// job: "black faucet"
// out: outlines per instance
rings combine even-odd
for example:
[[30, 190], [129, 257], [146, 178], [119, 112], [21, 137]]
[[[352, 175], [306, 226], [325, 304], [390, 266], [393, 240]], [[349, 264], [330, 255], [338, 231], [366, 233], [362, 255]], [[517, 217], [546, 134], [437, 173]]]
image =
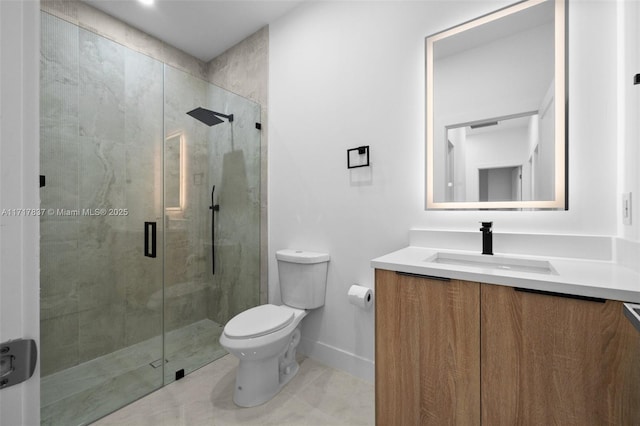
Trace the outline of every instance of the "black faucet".
[[482, 233], [482, 255], [493, 255], [492, 238], [492, 222], [481, 222], [482, 226], [480, 230]]

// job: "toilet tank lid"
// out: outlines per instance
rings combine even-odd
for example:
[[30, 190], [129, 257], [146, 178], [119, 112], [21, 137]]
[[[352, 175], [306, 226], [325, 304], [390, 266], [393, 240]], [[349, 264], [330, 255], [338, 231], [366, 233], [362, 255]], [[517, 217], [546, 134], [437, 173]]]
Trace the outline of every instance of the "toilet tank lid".
[[299, 263], [310, 264], [315, 263], [328, 262], [330, 258], [329, 254], [325, 253], [321, 253], [301, 250], [291, 249], [285, 249], [276, 251], [276, 259], [279, 260], [294, 263]]

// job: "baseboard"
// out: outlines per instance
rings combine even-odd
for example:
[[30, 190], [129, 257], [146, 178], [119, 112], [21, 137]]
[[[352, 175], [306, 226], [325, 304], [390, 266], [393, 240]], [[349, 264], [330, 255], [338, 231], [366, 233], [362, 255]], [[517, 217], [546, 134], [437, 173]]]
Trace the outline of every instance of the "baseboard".
[[299, 352], [321, 363], [336, 369], [343, 371], [370, 383], [374, 383], [374, 361], [343, 350], [324, 343], [310, 340], [303, 337], [298, 347]]

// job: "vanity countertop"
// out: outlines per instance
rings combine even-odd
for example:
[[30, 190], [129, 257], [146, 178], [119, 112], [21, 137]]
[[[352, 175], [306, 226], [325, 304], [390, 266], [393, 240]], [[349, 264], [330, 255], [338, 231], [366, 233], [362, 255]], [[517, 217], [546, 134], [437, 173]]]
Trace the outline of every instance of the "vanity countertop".
[[532, 256], [520, 256], [498, 253], [496, 255], [514, 258], [545, 260], [551, 263], [557, 274], [545, 274], [488, 268], [480, 266], [456, 265], [433, 263], [426, 260], [439, 253], [446, 252], [450, 253], [477, 254], [477, 252], [454, 250], [445, 250], [410, 246], [372, 260], [370, 265], [375, 268], [424, 275], [479, 282], [546, 291], [630, 302], [640, 303], [640, 273], [609, 261], [572, 259], [568, 258]]

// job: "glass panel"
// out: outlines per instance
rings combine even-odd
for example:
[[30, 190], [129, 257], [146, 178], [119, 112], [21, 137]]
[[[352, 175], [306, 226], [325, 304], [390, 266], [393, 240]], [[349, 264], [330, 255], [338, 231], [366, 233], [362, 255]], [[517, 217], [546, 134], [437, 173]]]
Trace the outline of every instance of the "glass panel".
[[[41, 407], [43, 424], [87, 424], [175, 379], [177, 371], [185, 374], [225, 354], [218, 341], [223, 325], [234, 315], [259, 303], [260, 203], [260, 132], [255, 125], [260, 116], [259, 105], [43, 12], [42, 16], [41, 93], [41, 170], [47, 184], [41, 191], [41, 207], [47, 212], [41, 219]], [[198, 106], [216, 112], [218, 124], [210, 127], [186, 114]]]
[[46, 186], [41, 189], [41, 207], [47, 212], [41, 219], [41, 411], [43, 424], [78, 424], [90, 422], [162, 386], [162, 369], [151, 365], [162, 357], [162, 244], [156, 258], [144, 257], [144, 222], [157, 222], [157, 241], [162, 241], [162, 128], [163, 76], [161, 63], [50, 15], [41, 13], [41, 173], [46, 176]]
[[[182, 369], [185, 374], [225, 354], [218, 340], [224, 324], [236, 314], [259, 303], [260, 131], [254, 127], [260, 116], [259, 106], [253, 102], [165, 65], [165, 154], [166, 252], [165, 285], [165, 341], [166, 365], [165, 382], [171, 382]], [[172, 135], [181, 135], [183, 147], [181, 158], [183, 168], [180, 186], [183, 196], [182, 209], [175, 209], [170, 202], [172, 195], [167, 192], [175, 185], [176, 174], [169, 171], [173, 166], [169, 163]], [[200, 107], [209, 110], [205, 114], [217, 116], [221, 121], [211, 127], [186, 113]]]
[[216, 185], [217, 203], [221, 206], [215, 222], [215, 263], [216, 267], [209, 310], [210, 317], [220, 324], [225, 324], [235, 315], [259, 304], [260, 270], [260, 131], [256, 129], [255, 123], [260, 121], [260, 108], [258, 104], [212, 85], [209, 92], [209, 102], [213, 109], [227, 111], [234, 114], [234, 120], [231, 126], [218, 125], [212, 128], [209, 140], [209, 149], [210, 185]]

